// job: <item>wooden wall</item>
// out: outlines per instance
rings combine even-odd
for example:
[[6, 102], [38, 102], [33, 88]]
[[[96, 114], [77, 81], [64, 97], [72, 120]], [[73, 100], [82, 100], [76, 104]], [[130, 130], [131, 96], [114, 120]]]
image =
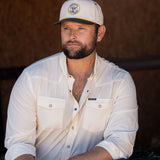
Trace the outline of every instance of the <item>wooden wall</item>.
[[[61, 51], [60, 34], [59, 26], [53, 26], [52, 23], [58, 21], [59, 11], [63, 1], [55, 0], [47, 0], [43, 1], [37, 0], [0, 0], [0, 7], [0, 68], [9, 68], [27, 66], [39, 59], [49, 56], [57, 52]], [[108, 59], [130, 59], [147, 57], [152, 58], [156, 56], [160, 57], [160, 12], [159, 8], [160, 4], [160, 0], [96, 0], [102, 7], [105, 18], [105, 24], [107, 28], [107, 32], [102, 42], [98, 46], [98, 54]], [[137, 88], [137, 92], [139, 109], [139, 129], [136, 142], [136, 146], [155, 146], [160, 145], [160, 129], [159, 125], [160, 119], [159, 112], [160, 114], [160, 68], [143, 70], [140, 67], [139, 70], [129, 70], [134, 79]], [[15, 82], [16, 78], [12, 78], [8, 79], [0, 79], [0, 92], [1, 126], [1, 135], [4, 136], [8, 101], [12, 86]]]

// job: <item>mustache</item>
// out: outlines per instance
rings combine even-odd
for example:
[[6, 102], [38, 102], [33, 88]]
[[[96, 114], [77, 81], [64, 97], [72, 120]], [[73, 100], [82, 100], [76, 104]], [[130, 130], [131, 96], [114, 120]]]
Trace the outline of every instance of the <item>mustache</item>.
[[75, 40], [74, 41], [70, 40], [66, 43], [68, 44], [69, 43], [77, 43], [81, 44], [79, 41]]

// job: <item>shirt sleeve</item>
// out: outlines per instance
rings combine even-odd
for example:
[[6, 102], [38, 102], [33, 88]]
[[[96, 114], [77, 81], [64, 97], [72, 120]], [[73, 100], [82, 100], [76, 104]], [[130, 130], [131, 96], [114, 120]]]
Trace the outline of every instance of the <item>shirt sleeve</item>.
[[117, 76], [115, 81], [113, 90], [114, 94], [114, 106], [107, 127], [104, 132], [104, 140], [100, 142], [100, 143], [96, 145], [102, 147], [105, 149], [110, 153], [113, 158], [114, 159], [123, 158], [127, 158], [132, 154], [137, 130], [138, 130], [138, 108], [137, 104], [136, 91], [134, 83], [130, 74], [126, 72], [126, 73], [123, 79], [121, 75]]
[[6, 155], [5, 156], [6, 160], [12, 160], [21, 155], [26, 154], [30, 154], [34, 156], [35, 156], [36, 151], [34, 144], [35, 144], [36, 130], [36, 113], [35, 96], [33, 90], [31, 81], [29, 76], [26, 71], [23, 71], [23, 72], [18, 79], [15, 84], [12, 90], [9, 103], [8, 109], [8, 113], [6, 129], [5, 146], [7, 149]]

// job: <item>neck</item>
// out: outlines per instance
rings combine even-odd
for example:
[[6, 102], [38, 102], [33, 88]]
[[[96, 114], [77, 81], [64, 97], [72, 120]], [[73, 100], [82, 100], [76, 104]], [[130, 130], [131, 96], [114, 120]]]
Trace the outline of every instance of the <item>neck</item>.
[[89, 77], [93, 71], [94, 67], [95, 59], [95, 52], [90, 55], [84, 58], [80, 59], [68, 59], [67, 57], [67, 65], [69, 74], [70, 74], [76, 79], [84, 79]]

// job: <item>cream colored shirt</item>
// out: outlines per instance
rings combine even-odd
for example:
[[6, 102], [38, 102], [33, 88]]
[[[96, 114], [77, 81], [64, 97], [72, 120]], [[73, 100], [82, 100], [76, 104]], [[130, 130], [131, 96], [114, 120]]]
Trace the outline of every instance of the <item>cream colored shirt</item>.
[[37, 160], [66, 160], [70, 157], [87, 151], [91, 149], [95, 146], [100, 146], [107, 150], [114, 159], [122, 157], [129, 157], [132, 153], [136, 134], [138, 127], [136, 92], [134, 84], [129, 73], [121, 69], [112, 63], [96, 55], [96, 59], [93, 74], [89, 77], [80, 99], [79, 104], [72, 95], [72, 90], [74, 79], [67, 71], [66, 58], [62, 52], [57, 54], [42, 60], [35, 63], [25, 69], [16, 82], [13, 88], [10, 99], [8, 111], [8, 116], [6, 132], [5, 145], [7, 147], [6, 160], [12, 160], [23, 154], [31, 154], [35, 156]]

